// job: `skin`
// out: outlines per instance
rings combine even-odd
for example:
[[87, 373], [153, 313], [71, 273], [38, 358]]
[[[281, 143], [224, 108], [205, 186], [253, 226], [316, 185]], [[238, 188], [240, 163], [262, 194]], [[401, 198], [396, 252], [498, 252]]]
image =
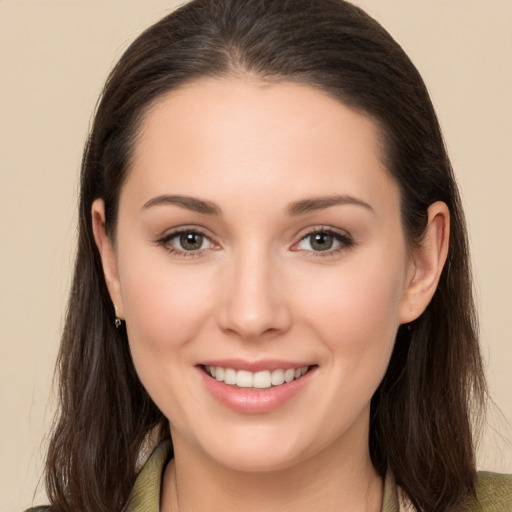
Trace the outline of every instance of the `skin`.
[[[401, 225], [399, 188], [383, 164], [376, 123], [317, 90], [294, 83], [271, 84], [236, 77], [196, 81], [162, 96], [147, 112], [126, 181], [121, 191], [115, 243], [105, 235], [103, 200], [97, 200], [92, 207], [92, 221], [110, 295], [126, 325], [135, 368], [148, 393], [170, 421], [176, 456], [165, 472], [161, 510], [267, 510], [380, 511], [383, 484], [371, 465], [368, 447], [370, 399], [384, 375], [399, 325], [414, 320], [423, 312], [434, 292], [447, 255], [449, 220], [446, 204], [436, 203], [430, 207], [427, 231], [421, 246], [409, 246]], [[284, 405], [264, 414], [248, 414], [225, 407], [208, 393], [197, 365], [201, 361], [235, 357], [249, 361], [277, 359], [317, 365], [303, 389]], [[195, 197], [214, 204], [221, 213], [199, 213], [184, 206], [153, 200], [164, 195]], [[174, 230], [185, 227], [205, 233], [201, 250], [185, 253]], [[352, 199], [341, 203], [289, 214], [290, 205], [306, 199], [335, 196]], [[328, 250], [319, 250], [310, 234], [315, 230], [332, 231], [341, 236]]]

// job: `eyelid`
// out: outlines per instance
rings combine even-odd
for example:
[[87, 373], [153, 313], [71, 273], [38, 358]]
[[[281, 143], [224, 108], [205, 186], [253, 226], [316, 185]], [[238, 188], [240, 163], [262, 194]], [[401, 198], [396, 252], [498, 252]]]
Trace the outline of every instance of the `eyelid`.
[[[166, 232], [156, 240], [157, 244], [163, 247], [172, 254], [185, 257], [193, 257], [202, 255], [206, 250], [217, 249], [219, 246], [207, 232], [204, 228], [194, 225], [185, 225], [170, 230]], [[202, 249], [187, 251], [170, 244], [171, 240], [185, 233], [192, 233], [200, 235], [209, 241], [212, 247], [208, 247], [207, 249]]]
[[[307, 228], [301, 232], [304, 233], [299, 235], [299, 240], [292, 245], [291, 250], [297, 252], [301, 251], [313, 256], [313, 257], [332, 256], [349, 249], [354, 245], [353, 237], [347, 231], [332, 227], [333, 226], [318, 226]], [[299, 249], [297, 246], [307, 238], [318, 233], [327, 234], [334, 237], [339, 243], [337, 247], [323, 251], [318, 251], [303, 249]]]

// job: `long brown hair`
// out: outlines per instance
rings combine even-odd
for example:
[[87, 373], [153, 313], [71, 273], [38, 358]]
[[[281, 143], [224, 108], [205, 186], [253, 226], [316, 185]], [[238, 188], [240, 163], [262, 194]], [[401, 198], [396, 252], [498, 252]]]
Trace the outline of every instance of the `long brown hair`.
[[81, 176], [78, 253], [58, 364], [60, 383], [60, 406], [49, 449], [46, 466], [47, 492], [54, 511], [118, 512], [125, 505], [136, 476], [141, 449], [149, 437], [156, 442], [169, 436], [166, 419], [150, 399], [133, 369], [125, 328], [114, 328], [114, 312], [105, 283], [91, 227], [91, 204], [97, 197], [105, 200], [107, 232], [114, 239], [119, 194], [124, 182], [142, 117], [152, 103], [163, 94], [197, 78], [244, 74], [270, 81], [284, 80], [307, 84], [372, 117], [380, 128], [389, 170], [401, 189], [402, 221], [410, 244], [420, 243], [426, 224], [428, 205], [442, 200], [450, 207], [451, 225], [449, 257], [437, 290], [425, 313], [410, 325], [400, 327], [388, 371], [372, 399], [369, 447], [374, 465], [382, 476], [389, 468], [418, 509], [426, 512], [454, 510], [466, 496], [474, 492], [476, 475], [472, 428], [484, 403], [485, 383], [479, 350], [465, 222], [458, 193], [436, 116], [422, 79], [404, 51], [380, 25], [360, 9], [342, 0], [193, 0], [148, 29], [127, 49], [107, 80], [84, 153]]

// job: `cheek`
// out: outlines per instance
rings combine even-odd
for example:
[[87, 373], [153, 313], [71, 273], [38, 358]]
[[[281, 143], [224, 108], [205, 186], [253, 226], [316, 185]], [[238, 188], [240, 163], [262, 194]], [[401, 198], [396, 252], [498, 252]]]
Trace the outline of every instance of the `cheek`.
[[346, 357], [338, 358], [345, 364], [357, 364], [365, 357], [382, 360], [382, 353], [391, 353], [399, 323], [399, 313], [404, 284], [404, 262], [399, 256], [395, 261], [401, 262], [395, 265], [389, 263], [393, 259], [388, 257], [388, 261], [371, 258], [350, 262], [345, 268], [331, 269], [323, 275], [316, 275], [315, 285], [299, 291], [295, 295], [302, 298], [302, 310], [308, 312], [307, 317], [311, 325], [322, 337], [330, 351]]
[[183, 396], [188, 393], [185, 383], [190, 377], [190, 370], [194, 362], [190, 341], [198, 337], [199, 331], [205, 328], [205, 322], [209, 322], [212, 316], [209, 310], [213, 304], [210, 293], [212, 278], [207, 276], [208, 270], [206, 266], [202, 269], [195, 267], [194, 271], [179, 265], [169, 265], [165, 252], [156, 258], [151, 252], [126, 251], [128, 258], [119, 258], [119, 271], [128, 338], [133, 362], [140, 380], [156, 404], [168, 418], [187, 417], [187, 408], [183, 406]]
[[179, 348], [192, 338], [203, 325], [206, 318], [212, 317], [208, 314], [213, 302], [211, 298], [211, 287], [207, 284], [212, 282], [211, 273], [207, 266], [194, 266], [193, 272], [190, 265], [170, 265], [164, 250], [154, 258], [154, 248], [146, 252], [127, 251], [129, 258], [119, 260], [121, 288], [127, 327], [131, 346], [135, 351], [138, 346], [159, 351], [171, 351]]

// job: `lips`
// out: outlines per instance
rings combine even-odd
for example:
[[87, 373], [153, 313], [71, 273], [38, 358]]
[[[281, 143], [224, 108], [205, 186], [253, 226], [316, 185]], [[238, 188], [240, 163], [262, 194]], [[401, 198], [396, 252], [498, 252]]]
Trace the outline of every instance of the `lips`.
[[306, 365], [302, 363], [288, 363], [281, 361], [263, 361], [256, 363], [251, 363], [235, 360], [212, 361], [198, 365], [203, 383], [211, 395], [221, 404], [237, 412], [247, 414], [267, 413], [284, 405], [290, 401], [304, 389], [312, 379], [318, 368], [317, 365]]

